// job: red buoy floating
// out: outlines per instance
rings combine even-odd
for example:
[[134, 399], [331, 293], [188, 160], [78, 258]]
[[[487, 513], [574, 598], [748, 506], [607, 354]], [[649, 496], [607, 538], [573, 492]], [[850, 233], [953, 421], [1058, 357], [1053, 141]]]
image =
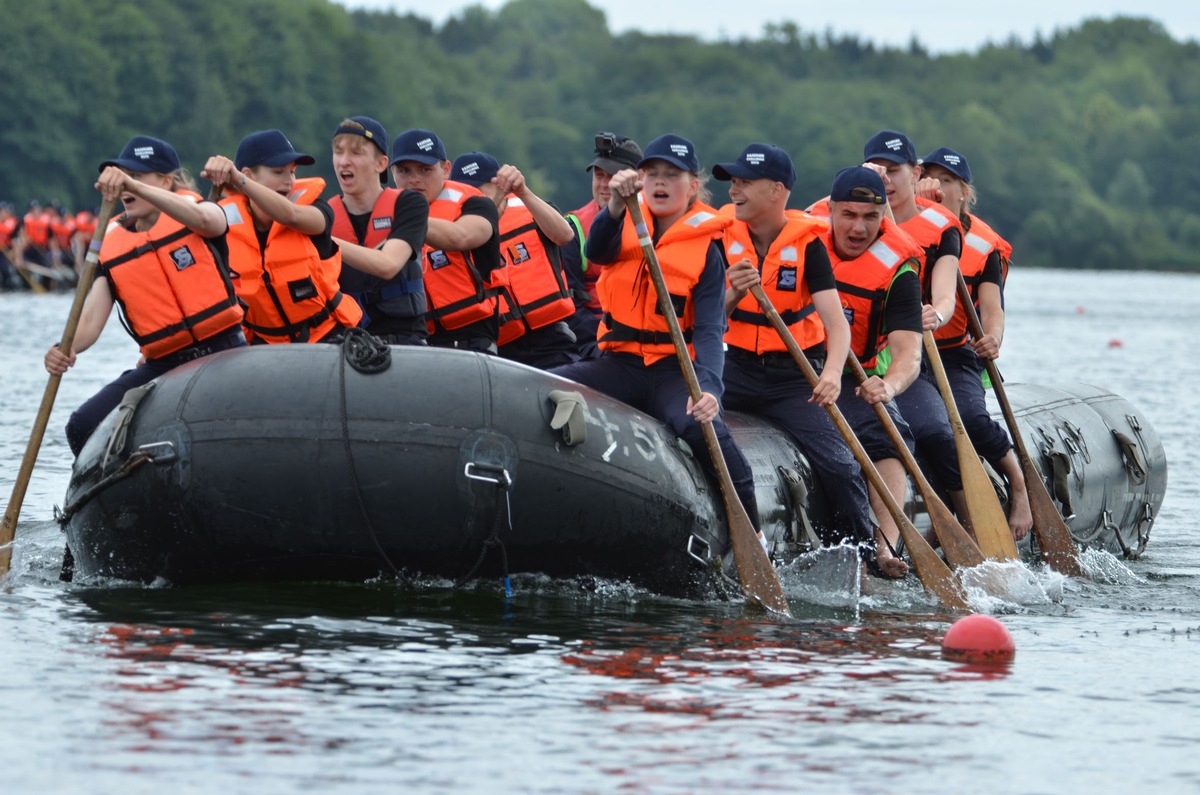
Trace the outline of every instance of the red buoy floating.
[[973, 614], [957, 620], [946, 633], [942, 642], [943, 656], [950, 659], [976, 662], [1003, 663], [1011, 662], [1015, 655], [1015, 646], [1013, 638], [1005, 626], [999, 621], [991, 616], [980, 614]]
[[1108, 348], [1115, 348], [1122, 347], [1123, 343], [1121, 339], [1117, 338], [1111, 338], [1108, 342]]

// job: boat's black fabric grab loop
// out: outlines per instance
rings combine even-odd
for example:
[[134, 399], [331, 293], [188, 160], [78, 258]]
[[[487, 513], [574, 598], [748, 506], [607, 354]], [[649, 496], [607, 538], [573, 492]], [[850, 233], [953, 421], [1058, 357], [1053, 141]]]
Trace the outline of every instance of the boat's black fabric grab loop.
[[344, 333], [341, 344], [343, 356], [339, 371], [340, 403], [339, 407], [343, 444], [350, 476], [357, 504], [365, 527], [377, 551], [393, 577], [400, 577], [400, 571], [387, 554], [373, 526], [365, 502], [357, 472], [349, 434], [346, 389], [346, 363], [359, 372], [370, 374], [382, 372], [390, 366], [391, 358], [389, 346], [360, 328], [349, 328]]

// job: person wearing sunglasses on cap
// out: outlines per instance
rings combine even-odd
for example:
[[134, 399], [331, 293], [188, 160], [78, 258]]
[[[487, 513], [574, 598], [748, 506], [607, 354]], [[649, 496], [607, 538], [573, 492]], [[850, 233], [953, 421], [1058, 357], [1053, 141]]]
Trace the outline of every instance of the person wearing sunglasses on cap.
[[960, 219], [964, 232], [959, 267], [977, 310], [984, 333], [983, 338], [968, 340], [968, 325], [965, 307], [959, 302], [950, 318], [934, 335], [965, 428], [975, 448], [1010, 484], [1009, 526], [1018, 541], [1032, 530], [1032, 515], [1022, 471], [1007, 430], [993, 418], [987, 408], [984, 385], [984, 360], [994, 360], [999, 356], [1004, 330], [1003, 282], [1011, 246], [990, 227], [971, 212], [977, 201], [970, 165], [964, 155], [945, 147], [939, 147], [922, 159], [922, 177], [917, 186], [918, 196], [937, 202]]
[[[609, 202], [594, 219], [584, 252], [590, 263], [601, 267], [598, 288], [603, 313], [597, 339], [603, 355], [551, 371], [602, 391], [664, 422], [691, 447], [710, 480], [716, 477], [701, 423], [709, 422], [715, 431], [735, 490], [754, 526], [759, 527], [752, 469], [722, 418], [724, 356], [726, 259], [722, 242], [724, 230], [733, 222], [708, 204], [710, 197], [692, 141], [669, 133], [651, 141], [637, 169], [621, 169], [611, 177]], [[694, 366], [702, 395], [694, 402], [676, 357], [675, 347], [659, 303], [640, 240], [624, 201], [638, 197]]]
[[243, 314], [225, 264], [227, 223], [222, 209], [198, 196], [172, 145], [160, 139], [140, 135], [131, 139], [117, 158], [102, 162], [96, 188], [106, 201], [122, 200], [124, 213], [107, 229], [98, 258], [97, 275], [85, 300], [70, 352], [60, 350], [57, 343], [47, 351], [44, 364], [50, 374], [61, 375], [75, 363], [77, 354], [91, 347], [102, 333], [115, 302], [120, 304], [126, 328], [140, 346], [143, 361], [107, 385], [73, 412], [66, 426], [67, 441], [76, 457], [102, 419], [120, 403], [127, 390], [138, 387], [181, 364], [215, 352], [246, 345], [241, 326]]
[[597, 283], [600, 272], [599, 266], [590, 266], [584, 253], [585, 243], [595, 217], [610, 199], [609, 183], [613, 175], [623, 168], [636, 169], [643, 156], [642, 150], [637, 142], [625, 136], [609, 132], [601, 132], [595, 136], [593, 158], [585, 170], [591, 174], [591, 201], [564, 216], [575, 230], [576, 245], [563, 247], [563, 265], [571, 286], [577, 297], [577, 310], [570, 320], [569, 325], [579, 341], [579, 351], [582, 358], [592, 358], [600, 354], [595, 334], [602, 316], [597, 289]]
[[229, 223], [230, 266], [239, 275], [239, 294], [247, 305], [244, 325], [253, 344], [336, 342], [345, 328], [358, 325], [363, 310], [340, 291], [341, 252], [332, 238], [333, 211], [320, 197], [326, 182], [319, 178], [296, 179], [297, 165], [314, 165], [313, 156], [297, 152], [281, 130], [271, 129], [251, 133], [239, 143], [233, 160], [217, 154], [209, 158], [201, 174], [215, 184], [227, 188], [232, 194], [221, 202]]
[[390, 344], [425, 345], [428, 335], [425, 319], [426, 299], [422, 269], [422, 254], [428, 223], [429, 203], [421, 192], [388, 187], [388, 137], [381, 123], [365, 115], [343, 119], [334, 132], [331, 157], [341, 193], [329, 201], [334, 213], [333, 235], [341, 251], [343, 265], [339, 281], [342, 290], [361, 306], [364, 312], [362, 325], [377, 337]]

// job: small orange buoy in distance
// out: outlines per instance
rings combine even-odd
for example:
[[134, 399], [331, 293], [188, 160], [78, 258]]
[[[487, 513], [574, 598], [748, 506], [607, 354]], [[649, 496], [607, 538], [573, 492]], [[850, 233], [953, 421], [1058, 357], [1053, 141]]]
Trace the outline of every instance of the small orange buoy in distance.
[[1108, 348], [1117, 348], [1122, 347], [1123, 343], [1121, 339], [1117, 338], [1111, 338], [1108, 342]]
[[973, 614], [957, 620], [946, 633], [942, 642], [942, 656], [949, 659], [974, 662], [1001, 663], [1011, 662], [1015, 655], [1015, 646], [1013, 638], [1005, 626], [999, 621], [991, 616], [980, 614]]

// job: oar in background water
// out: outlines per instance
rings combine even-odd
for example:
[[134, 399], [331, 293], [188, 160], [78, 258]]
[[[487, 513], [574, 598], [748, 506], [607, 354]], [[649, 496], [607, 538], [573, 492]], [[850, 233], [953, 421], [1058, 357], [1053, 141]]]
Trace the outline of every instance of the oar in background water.
[[[10, 569], [12, 547], [20, 512], [28, 485], [40, 448], [61, 380], [61, 375], [51, 375], [48, 380], [16, 481], [0, 529], [0, 576]], [[92, 240], [86, 257], [83, 271], [80, 275], [72, 305], [59, 346], [63, 352], [71, 351], [76, 330], [85, 300], [94, 279], [102, 241], [115, 205], [115, 201], [105, 200], [101, 206]]]
[[[703, 422], [702, 427], [708, 451], [717, 474], [726, 514], [736, 567], [743, 590], [767, 609], [791, 617], [791, 612], [778, 575], [758, 539], [756, 531], [735, 489], [715, 431], [710, 422]], [[694, 402], [701, 399], [702, 393], [688, 349], [680, 328], [651, 238], [636, 195], [623, 199], [634, 225], [657, 293], [659, 306], [667, 324], [677, 357]]]
[[966, 504], [973, 530], [980, 549], [989, 558], [1002, 560], [1019, 558], [1014, 539], [991, 479], [987, 474], [969, 438], [959, 412], [932, 332], [925, 329], [923, 338], [926, 356], [945, 404], [954, 438]]
[[[876, 415], [888, 434], [925, 505], [926, 510], [948, 563], [955, 567], [972, 567], [983, 563], [985, 558], [978, 545], [938, 495], [921, 470], [915, 458], [905, 443], [895, 423], [883, 404], [877, 403], [872, 406]], [[864, 383], [868, 376], [855, 354], [851, 352], [847, 360], [860, 383]]]
[[[869, 482], [875, 487], [897, 524], [923, 586], [932, 593], [948, 608], [963, 610], [969, 609], [960, 587], [946, 563], [936, 553], [896, 502], [886, 484], [835, 403], [825, 407], [837, 428], [849, 446]], [[819, 380], [819, 376], [760, 285], [755, 284], [750, 290], [809, 382], [815, 388]]]
[[[1033, 518], [1033, 530], [1044, 558], [1050, 567], [1069, 576], [1085, 576], [1078, 555], [1078, 550], [1060, 513], [1055, 506], [1042, 477], [1029, 454], [994, 360], [988, 359], [984, 363], [998, 403], [1004, 416], [1022, 470]], [[964, 278], [960, 271], [957, 275], [959, 301], [964, 305], [971, 336], [980, 340], [985, 334]]]

